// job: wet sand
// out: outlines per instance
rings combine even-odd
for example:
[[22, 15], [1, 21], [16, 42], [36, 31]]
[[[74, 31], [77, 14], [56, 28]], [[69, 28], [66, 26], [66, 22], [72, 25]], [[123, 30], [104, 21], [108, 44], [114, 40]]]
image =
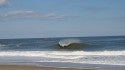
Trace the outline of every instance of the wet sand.
[[82, 69], [72, 68], [62, 68], [48, 67], [40, 67], [34, 66], [30, 66], [16, 65], [0, 65], [0, 70], [93, 70], [95, 69], [90, 69], [86, 68]]

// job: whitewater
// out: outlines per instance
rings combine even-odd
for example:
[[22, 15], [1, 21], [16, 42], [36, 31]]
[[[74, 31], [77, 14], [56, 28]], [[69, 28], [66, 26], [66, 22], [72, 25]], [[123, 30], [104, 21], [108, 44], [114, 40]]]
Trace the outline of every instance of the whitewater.
[[[96, 64], [121, 65], [125, 65], [125, 37], [123, 36], [118, 36], [116, 37], [87, 37], [63, 38], [51, 38], [45, 39], [41, 38], [21, 39], [0, 39], [0, 63], [9, 63], [14, 62], [18, 63], [23, 62], [68, 62], [73, 63], [90, 64]], [[68, 48], [60, 48], [58, 45], [58, 44], [61, 40], [61, 44], [67, 44], [67, 42], [70, 43], [77, 43], [80, 44], [72, 48], [71, 46]], [[77, 48], [78, 47], [80, 48]]]

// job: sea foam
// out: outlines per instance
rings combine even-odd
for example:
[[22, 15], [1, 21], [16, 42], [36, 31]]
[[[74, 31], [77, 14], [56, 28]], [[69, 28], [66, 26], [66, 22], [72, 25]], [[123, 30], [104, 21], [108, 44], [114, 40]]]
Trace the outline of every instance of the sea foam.
[[79, 63], [99, 64], [103, 64], [118, 65], [125, 65], [124, 57], [125, 55], [125, 51], [102, 51], [104, 52], [99, 51], [101, 52], [97, 51], [93, 52], [83, 51], [6, 51], [8, 52], [3, 51], [5, 52], [0, 52], [0, 60], [3, 60], [3, 57], [5, 61], [12, 61], [17, 62], [25, 60], [23, 61], [29, 61], [29, 58], [31, 63], [31, 61], [36, 62], [64, 62]]

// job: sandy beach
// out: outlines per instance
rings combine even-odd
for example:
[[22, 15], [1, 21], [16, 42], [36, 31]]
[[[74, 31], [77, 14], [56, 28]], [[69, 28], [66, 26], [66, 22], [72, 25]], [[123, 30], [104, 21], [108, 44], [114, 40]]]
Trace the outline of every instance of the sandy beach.
[[88, 68], [83, 69], [69, 68], [62, 68], [48, 67], [39, 67], [33, 66], [29, 66], [15, 65], [0, 65], [0, 70], [95, 70], [93, 69], [86, 69]]

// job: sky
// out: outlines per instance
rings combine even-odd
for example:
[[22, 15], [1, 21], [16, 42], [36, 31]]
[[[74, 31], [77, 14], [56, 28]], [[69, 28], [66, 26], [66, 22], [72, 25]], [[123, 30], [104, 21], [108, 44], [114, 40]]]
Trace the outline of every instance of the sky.
[[125, 0], [0, 0], [0, 39], [15, 38], [34, 38], [53, 37], [71, 37], [97, 36], [112, 36], [125, 35]]

